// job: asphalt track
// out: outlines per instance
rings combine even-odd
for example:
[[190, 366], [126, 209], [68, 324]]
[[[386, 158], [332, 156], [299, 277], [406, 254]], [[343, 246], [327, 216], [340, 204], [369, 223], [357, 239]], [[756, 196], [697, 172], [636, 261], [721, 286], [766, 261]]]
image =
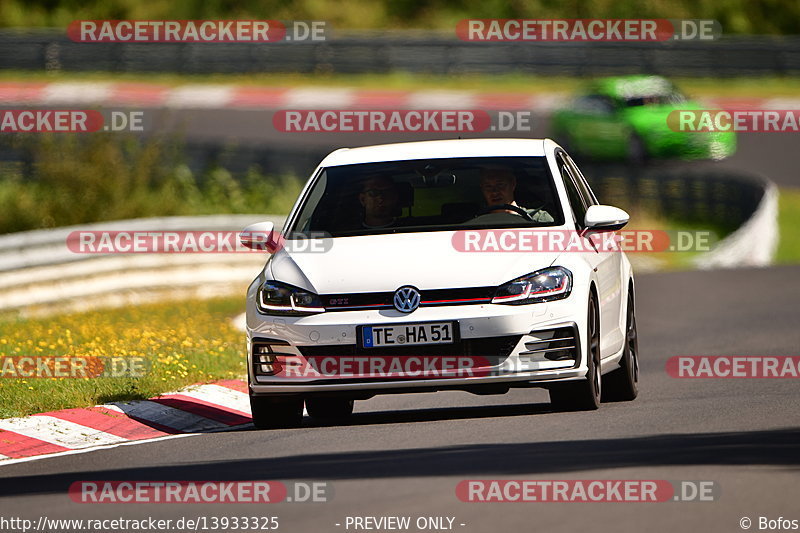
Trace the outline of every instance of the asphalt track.
[[[600, 411], [583, 413], [552, 412], [545, 391], [522, 390], [499, 396], [474, 396], [459, 392], [380, 397], [359, 403], [350, 425], [315, 426], [307, 419], [302, 428], [276, 431], [241, 430], [135, 445], [0, 467], [0, 513], [5, 516], [83, 518], [278, 515], [283, 531], [343, 531], [346, 516], [454, 516], [458, 531], [579, 531], [589, 528], [601, 531], [737, 531], [740, 517], [800, 518], [797, 487], [800, 462], [800, 398], [797, 380], [691, 380], [670, 378], [664, 370], [666, 360], [672, 355], [800, 355], [799, 267], [642, 275], [638, 279], [638, 316], [641, 344], [642, 393], [634, 403], [602, 404]], [[213, 505], [77, 504], [65, 494], [70, 484], [78, 480], [253, 480], [324, 480], [333, 482], [333, 501], [326, 503], [283, 503], [271, 505]], [[459, 480], [476, 478], [555, 479], [650, 479], [712, 481], [720, 487], [717, 502], [621, 503], [461, 503], [454, 492]]]
[[[236, 144], [260, 146], [271, 149], [319, 153], [321, 157], [336, 148], [395, 142], [453, 138], [454, 134], [432, 133], [421, 134], [403, 133], [354, 133], [336, 132], [288, 133], [277, 130], [273, 124], [274, 112], [267, 110], [234, 110], [182, 109], [160, 110], [145, 110], [145, 131], [174, 132], [194, 141], [221, 141]], [[709, 161], [677, 162], [678, 166], [688, 164], [694, 169], [735, 170], [766, 176], [780, 186], [800, 187], [800, 174], [797, 163], [798, 140], [795, 133], [740, 133], [738, 137], [738, 150], [733, 156], [718, 162]], [[477, 134], [464, 134], [463, 137], [520, 137], [541, 138], [549, 135], [549, 115], [545, 113], [532, 113], [530, 130], [511, 132], [488, 131]], [[318, 161], [313, 161], [309, 165], [312, 170]], [[673, 167], [677, 163], [665, 163]], [[489, 116], [496, 117], [493, 111]]]
[[[454, 392], [380, 397], [357, 403], [356, 413], [348, 425], [317, 425], [306, 419], [302, 428], [267, 432], [248, 429], [133, 445], [0, 467], [0, 515], [30, 518], [119, 518], [223, 516], [279, 516], [281, 532], [355, 531], [344, 527], [347, 516], [412, 516], [454, 516], [454, 530], [468, 532], [517, 531], [741, 531], [740, 518], [749, 517], [757, 531], [759, 517], [800, 519], [800, 453], [800, 381], [788, 379], [690, 380], [670, 378], [664, 369], [667, 358], [676, 355], [800, 355], [800, 265], [759, 269], [649, 274], [636, 277], [642, 375], [640, 397], [633, 403], [604, 404], [599, 411], [583, 413], [552, 412], [545, 391], [521, 390], [498, 396], [476, 396]], [[77, 480], [251, 480], [332, 481], [334, 498], [328, 503], [282, 503], [270, 505], [215, 505], [77, 504], [65, 494], [68, 487]], [[459, 480], [476, 479], [661, 479], [673, 481], [714, 481], [717, 501], [649, 503], [462, 503], [454, 491]], [[759, 171], [784, 184], [797, 185], [790, 134], [742, 139], [739, 155], [721, 164]], [[214, 131], [218, 139], [236, 131], [242, 141], [280, 142], [266, 117], [211, 111], [192, 114], [190, 131]], [[328, 143], [330, 139], [319, 138], [301, 142]], [[377, 142], [374, 135], [356, 144]]]

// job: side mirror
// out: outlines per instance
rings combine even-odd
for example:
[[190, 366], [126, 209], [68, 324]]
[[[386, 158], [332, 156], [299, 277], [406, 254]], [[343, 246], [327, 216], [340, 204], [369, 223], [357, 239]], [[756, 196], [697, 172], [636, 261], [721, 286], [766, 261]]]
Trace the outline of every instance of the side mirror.
[[247, 226], [239, 235], [240, 242], [244, 247], [255, 250], [265, 250], [274, 253], [279, 249], [283, 239], [274, 231], [274, 222], [260, 222]]
[[628, 223], [629, 219], [628, 213], [621, 209], [612, 206], [604, 205], [592, 205], [586, 210], [584, 221], [584, 226], [589, 229], [604, 231], [613, 231], [621, 229]]

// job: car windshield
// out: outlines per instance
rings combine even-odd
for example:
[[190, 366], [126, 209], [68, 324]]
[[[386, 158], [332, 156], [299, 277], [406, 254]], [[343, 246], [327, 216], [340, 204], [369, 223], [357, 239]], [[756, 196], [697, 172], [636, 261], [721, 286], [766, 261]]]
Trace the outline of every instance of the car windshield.
[[624, 107], [659, 106], [680, 104], [686, 100], [682, 93], [668, 80], [655, 76], [617, 80], [609, 90], [614, 94], [616, 99], [621, 102]]
[[679, 104], [685, 101], [685, 98], [680, 93], [674, 92], [673, 93], [665, 94], [638, 95], [626, 98], [624, 101], [626, 107], [651, 106], [657, 106], [674, 105]]
[[564, 219], [555, 191], [553, 179], [545, 157], [483, 157], [485, 158], [433, 159], [385, 162], [327, 167], [319, 173], [304, 197], [302, 206], [288, 228], [288, 233], [313, 234], [326, 233], [335, 237], [392, 233], [480, 228], [553, 226], [563, 224]]

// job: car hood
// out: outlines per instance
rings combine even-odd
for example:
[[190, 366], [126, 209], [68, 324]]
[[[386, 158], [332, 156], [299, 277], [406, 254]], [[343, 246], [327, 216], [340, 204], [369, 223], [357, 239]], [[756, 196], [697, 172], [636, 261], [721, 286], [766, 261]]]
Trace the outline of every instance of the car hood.
[[550, 265], [558, 258], [560, 252], [461, 252], [456, 250], [452, 242], [454, 231], [431, 232], [365, 236], [328, 239], [329, 249], [324, 252], [289, 252], [285, 249], [274, 254], [267, 266], [269, 277], [321, 294], [373, 292], [391, 292], [407, 284], [421, 289], [495, 286]]
[[687, 101], [678, 105], [646, 106], [627, 108], [624, 112], [627, 121], [640, 136], [652, 139], [670, 140], [682, 143], [704, 143], [732, 136], [731, 132], [683, 132], [671, 129], [668, 123], [668, 118], [673, 111], [686, 110], [701, 110], [706, 108], [695, 101]]
[[677, 105], [651, 105], [626, 108], [622, 111], [629, 122], [639, 129], [647, 130], [654, 127], [668, 131], [670, 131], [667, 122], [667, 118], [671, 112], [681, 110], [698, 110], [703, 108], [699, 103], [692, 101], [686, 101]]

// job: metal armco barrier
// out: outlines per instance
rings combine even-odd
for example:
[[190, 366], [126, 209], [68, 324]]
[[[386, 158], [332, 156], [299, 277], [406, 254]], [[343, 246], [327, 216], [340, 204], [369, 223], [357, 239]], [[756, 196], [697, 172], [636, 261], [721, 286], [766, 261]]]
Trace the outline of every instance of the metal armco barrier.
[[[66, 236], [77, 229], [90, 230], [240, 229], [252, 222], [269, 219], [281, 227], [284, 217], [265, 215], [221, 215], [206, 217], [172, 217], [110, 222], [48, 230], [38, 230], [0, 236], [0, 311], [31, 308], [34, 314], [47, 314], [58, 301], [60, 311], [85, 309], [110, 305], [126, 305], [168, 297], [204, 297], [242, 291], [263, 265], [264, 256], [260, 254], [204, 254], [83, 255], [70, 252], [66, 245]], [[777, 243], [777, 190], [771, 182], [754, 175], [701, 171], [648, 169], [622, 165], [614, 166], [583, 165], [584, 170], [601, 202], [618, 205], [624, 208], [641, 207], [689, 222], [727, 228], [733, 232], [708, 253], [700, 254], [695, 261], [697, 268], [712, 268], [767, 265], [771, 262]]]
[[279, 228], [283, 226], [284, 216], [252, 215], [220, 215], [185, 217], [167, 217], [113, 221], [44, 230], [38, 230], [0, 235], [0, 312], [20, 310], [33, 316], [111, 306], [130, 305], [164, 299], [208, 297], [244, 293], [248, 285], [264, 265], [267, 253], [155, 254], [76, 254], [67, 246], [67, 236], [74, 231], [217, 231], [228, 230], [237, 232], [251, 223], [270, 220]]
[[648, 169], [631, 166], [604, 166], [583, 164], [583, 168], [600, 202], [665, 215], [672, 219], [700, 227], [707, 226], [729, 234], [709, 252], [698, 255], [693, 262], [695, 266], [702, 269], [750, 266], [765, 266], [771, 263], [778, 245], [778, 189], [769, 179], [742, 172], [695, 170], [678, 167], [670, 169]]
[[693, 169], [683, 166], [647, 168], [634, 166], [589, 164], [583, 163], [582, 168], [600, 202], [625, 207], [639, 207], [649, 212], [662, 214], [691, 223], [710, 223], [728, 230], [733, 230], [749, 219], [760, 204], [769, 185], [769, 180], [751, 174], [726, 171]]
[[0, 69], [51, 71], [168, 72], [191, 74], [212, 73], [284, 72], [295, 73], [374, 73], [398, 71], [440, 74], [524, 72], [547, 75], [589, 76], [634, 73], [650, 73], [671, 76], [693, 76], [712, 77], [772, 75], [787, 76], [800, 74], [800, 37], [731, 36], [712, 41], [686, 41], [647, 43], [581, 42], [568, 43], [552, 42], [488, 43], [464, 42], [455, 37], [455, 28], [452, 34], [427, 32], [351, 33], [320, 42], [282, 42], [259, 44], [188, 43], [184, 44], [76, 43], [69, 40], [65, 30], [0, 30]]

